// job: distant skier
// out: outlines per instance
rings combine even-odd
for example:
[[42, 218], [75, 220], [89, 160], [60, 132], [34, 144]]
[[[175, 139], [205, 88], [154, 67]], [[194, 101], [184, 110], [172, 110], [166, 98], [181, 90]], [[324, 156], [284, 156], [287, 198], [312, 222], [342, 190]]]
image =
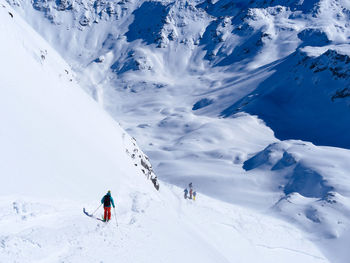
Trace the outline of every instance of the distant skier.
[[187, 188], [185, 189], [184, 190], [184, 199], [188, 199], [187, 198], [188, 191]]
[[193, 194], [193, 199], [195, 202], [196, 196], [196, 191], [194, 191]]
[[189, 188], [192, 189], [192, 183], [193, 182], [189, 183]]
[[114, 201], [109, 190], [106, 195], [102, 198], [101, 203], [104, 204], [104, 217], [103, 221], [108, 222], [111, 218], [111, 205], [112, 205], [114, 209], [115, 207]]
[[193, 191], [192, 187], [191, 189], [190, 187], [189, 195], [189, 199], [192, 199]]

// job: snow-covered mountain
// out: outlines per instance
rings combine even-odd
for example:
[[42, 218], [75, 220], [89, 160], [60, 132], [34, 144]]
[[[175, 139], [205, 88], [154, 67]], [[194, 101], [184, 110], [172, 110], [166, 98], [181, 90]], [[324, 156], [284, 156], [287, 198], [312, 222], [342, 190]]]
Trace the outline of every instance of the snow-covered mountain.
[[[161, 187], [161, 192], [157, 192], [145, 175], [147, 166], [152, 177], [151, 164], [132, 138], [90, 98], [80, 88], [71, 69], [58, 54], [5, 3], [0, 3], [1, 83], [2, 98], [0, 119], [2, 123], [0, 142], [1, 175], [2, 189], [0, 195], [0, 262], [116, 262], [167, 262], [192, 261], [211, 262], [254, 261], [257, 256], [264, 262], [280, 261], [327, 262], [318, 248], [308, 240], [302, 232], [291, 225], [275, 218], [258, 214], [253, 211], [228, 204], [203, 196], [199, 200], [184, 202], [181, 196], [183, 190], [165, 183]], [[82, 212], [83, 205], [92, 212], [107, 189], [111, 189], [117, 205], [115, 214], [119, 220], [107, 224], [85, 216]], [[281, 251], [273, 253], [274, 248]], [[237, 231], [238, 224], [242, 227]]]
[[[349, 148], [350, 142], [347, 133], [349, 125], [348, 105], [349, 23], [350, 5], [347, 0], [273, 1], [234, 1], [230, 0], [208, 1], [71, 0], [61, 1], [39, 0], [8, 0], [14, 11], [4, 3], [8, 32], [12, 32], [11, 21], [21, 15], [67, 62], [54, 67], [45, 84], [32, 83], [44, 90], [26, 92], [40, 95], [41, 102], [46, 87], [65, 78], [68, 86], [80, 86], [89, 94], [140, 143], [141, 147], [150, 157], [157, 175], [163, 182], [164, 188], [158, 195], [143, 175], [141, 161], [129, 157], [146, 159], [143, 154], [139, 157], [133, 151], [140, 151], [127, 134], [109, 119], [95, 106], [86, 106], [79, 96], [68, 93], [58, 84], [55, 93], [45, 100], [50, 107], [64, 108], [67, 102], [66, 115], [47, 119], [51, 125], [48, 131], [59, 145], [72, 145], [72, 152], [64, 155], [67, 165], [62, 168], [70, 169], [72, 159], [79, 155], [75, 163], [76, 170], [62, 170], [60, 158], [55, 166], [41, 166], [41, 159], [33, 157], [33, 174], [40, 166], [39, 181], [56, 166], [55, 176], [87, 173], [91, 181], [81, 191], [82, 196], [87, 188], [97, 194], [106, 188], [104, 181], [95, 182], [95, 174], [113, 174], [126, 164], [131, 164], [123, 171], [128, 179], [117, 177], [114, 189], [127, 204], [122, 208], [122, 218], [128, 232], [142, 239], [156, 232], [162, 257], [176, 254], [178, 260], [187, 258], [172, 252], [165, 244], [168, 240], [156, 227], [145, 230], [147, 224], [158, 224], [165, 233], [169, 226], [159, 222], [174, 217], [171, 236], [180, 233], [172, 247], [187, 250], [177, 243], [188, 235], [183, 234], [183, 228], [196, 233], [192, 243], [199, 242], [195, 255], [208, 251], [199, 258], [205, 262], [255, 262], [257, 257], [263, 262], [282, 261], [323, 262], [325, 258], [305, 238], [305, 233], [331, 262], [347, 262], [348, 254], [345, 245], [349, 239], [350, 182], [347, 175], [349, 150], [311, 144]], [[203, 198], [203, 204], [182, 203], [173, 196], [181, 196], [182, 190], [168, 184], [185, 187], [191, 180], [201, 194], [206, 194], [216, 199]], [[46, 44], [45, 48], [41, 48], [22, 55], [30, 62], [34, 56], [43, 66], [54, 51]], [[49, 149], [57, 155], [57, 150], [49, 147], [50, 137], [42, 137], [33, 126], [27, 125], [43, 146], [42, 158], [49, 164], [52, 156], [45, 153]], [[140, 249], [134, 259], [127, 252], [134, 239], [127, 237], [124, 253], [126, 262], [143, 258], [145, 263], [152, 260]], [[2, 51], [11, 62], [8, 50], [14, 45], [28, 40], [16, 37], [7, 42], [7, 34], [2, 34], [2, 41], [9, 46]], [[204, 218], [212, 208], [214, 214], [198, 228], [184, 219], [184, 215], [195, 223], [199, 220], [193, 212]], [[62, 127], [77, 127], [71, 131], [76, 137], [56, 129], [56, 119], [63, 121]], [[132, 222], [139, 213], [139, 227], [145, 231], [139, 237], [136, 233]], [[130, 186], [134, 173], [140, 174], [136, 190]], [[292, 222], [294, 226], [266, 217], [260, 212]], [[177, 212], [164, 208], [155, 201], [170, 203], [172, 208], [178, 207]], [[236, 229], [240, 236], [216, 226], [221, 224]], [[17, 65], [1, 72], [6, 75], [16, 74]], [[233, 242], [236, 246], [217, 244], [212, 240], [224, 240], [226, 244]], [[68, 261], [79, 257], [74, 248]], [[81, 114], [68, 119], [64, 116], [77, 111]], [[81, 131], [89, 131], [85, 140], [81, 142]], [[15, 155], [9, 155], [7, 163], [16, 162]], [[77, 119], [87, 119], [80, 130]], [[102, 151], [91, 152], [91, 142]], [[156, 241], [152, 239], [146, 248], [153, 249]], [[248, 244], [241, 244], [242, 236], [248, 236]], [[248, 207], [254, 211], [247, 211], [231, 204]], [[163, 211], [143, 214], [144, 205], [150, 211]], [[2, 138], [8, 143], [12, 130]], [[37, 142], [31, 137], [22, 137], [24, 141]], [[56, 54], [51, 63], [63, 60]], [[47, 74], [39, 72], [27, 75], [32, 77]], [[296, 235], [295, 225], [305, 232]], [[47, 188], [48, 193], [60, 188], [52, 186]], [[244, 219], [238, 220], [231, 210], [235, 211]], [[13, 119], [21, 121], [21, 110]], [[267, 224], [277, 224], [277, 229], [268, 228]], [[95, 232], [88, 228], [94, 234], [108, 235], [103, 231]], [[13, 56], [18, 64], [19, 57], [14, 50]], [[261, 222], [257, 228], [255, 219], [261, 217]], [[44, 105], [37, 112], [49, 111]], [[116, 163], [110, 163], [111, 156], [115, 156]], [[129, 203], [138, 208], [129, 210]], [[37, 105], [36, 101], [27, 101], [31, 105]], [[270, 235], [270, 231], [276, 234], [276, 240]], [[18, 172], [18, 180], [22, 179], [22, 173]], [[249, 248], [256, 252], [248, 255]], [[17, 79], [19, 88], [23, 80]], [[63, 188], [66, 180], [62, 180], [60, 184]], [[213, 223], [222, 218], [225, 222]], [[60, 137], [69, 135], [70, 140]], [[109, 182], [112, 176], [104, 177]]]
[[[181, 107], [197, 109], [196, 114], [228, 117], [240, 111], [248, 112], [264, 120], [273, 130], [279, 139], [300, 139], [323, 145], [350, 148], [350, 142], [345, 134], [349, 121], [347, 111], [348, 103], [347, 70], [348, 61], [349, 15], [349, 3], [340, 0], [296, 1], [197, 1], [32, 1], [10, 0], [11, 4], [17, 8], [35, 29], [45, 37], [73, 67], [84, 87], [114, 116], [120, 116], [139, 105], [139, 93], [147, 101], [151, 97], [158, 96], [165, 89], [165, 94], [185, 101]], [[120, 99], [126, 97], [127, 105], [120, 105]], [[131, 108], [130, 101], [137, 101]], [[156, 105], [149, 110], [158, 110]]]

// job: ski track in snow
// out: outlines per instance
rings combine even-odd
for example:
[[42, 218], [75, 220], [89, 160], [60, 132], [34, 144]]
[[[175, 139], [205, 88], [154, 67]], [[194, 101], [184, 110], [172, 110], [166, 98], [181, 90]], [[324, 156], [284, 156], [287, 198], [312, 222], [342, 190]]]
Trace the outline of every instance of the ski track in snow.
[[312, 257], [318, 260], [320, 260], [318, 259], [324, 260], [324, 258], [310, 254], [299, 250], [294, 250], [289, 248], [283, 247], [270, 247], [265, 245], [259, 244], [254, 244], [257, 246], [263, 247], [269, 249], [273, 249], [271, 250], [277, 249], [288, 250], [293, 252], [298, 253]]

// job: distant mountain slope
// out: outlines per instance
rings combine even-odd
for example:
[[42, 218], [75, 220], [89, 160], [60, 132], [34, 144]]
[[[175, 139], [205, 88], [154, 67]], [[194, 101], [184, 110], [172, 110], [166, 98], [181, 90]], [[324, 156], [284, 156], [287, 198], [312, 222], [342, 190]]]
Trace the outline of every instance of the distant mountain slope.
[[[346, 115], [338, 112], [347, 108], [339, 105], [345, 100], [332, 101], [332, 95], [342, 93], [345, 78], [332, 78], [332, 84], [335, 88], [324, 101], [322, 111], [305, 102], [303, 108], [309, 117], [303, 121], [292, 112], [286, 113], [286, 107], [291, 111], [302, 102], [295, 101], [284, 105], [283, 94], [296, 85], [300, 86], [304, 94], [313, 94], [313, 87], [318, 87], [319, 93], [325, 93], [323, 85], [328, 77], [322, 73], [323, 79], [311, 84], [304, 63], [285, 62], [277, 68], [273, 66], [282, 59], [291, 60], [294, 52], [299, 53], [298, 48], [335, 46], [345, 44], [350, 36], [349, 17], [350, 7], [346, 0], [323, 0], [301, 1], [288, 0], [268, 1], [259, 0], [253, 1], [135, 1], [86, 1], [47, 1], [39, 0], [32, 2], [20, 0], [8, 0], [34, 28], [44, 36], [72, 66], [84, 88], [114, 116], [123, 116], [132, 101], [138, 100], [139, 93], [146, 99], [151, 92], [153, 97], [157, 96], [160, 87], [175, 100], [185, 101], [182, 106], [196, 110], [196, 114], [215, 116], [234, 114], [236, 105], [259, 86], [259, 93], [269, 93], [268, 82], [260, 83], [277, 69], [270, 81], [282, 83], [274, 98], [281, 101], [274, 105], [273, 113], [266, 113], [272, 106], [268, 100], [256, 98], [256, 103], [260, 103], [256, 110], [244, 109], [259, 116], [271, 126], [280, 139], [301, 139], [332, 146], [349, 147], [349, 143], [346, 138], [337, 136], [348, 129]], [[297, 79], [299, 84], [287, 83], [287, 76], [291, 70], [306, 77]], [[193, 106], [202, 99], [212, 102], [199, 108]], [[128, 101], [125, 106], [118, 106], [121, 97]], [[326, 126], [332, 127], [333, 133], [322, 132]], [[342, 115], [343, 120], [335, 124], [334, 117]], [[307, 129], [297, 130], [303, 124], [309, 125]], [[189, 95], [193, 100], [188, 99], [184, 94]], [[317, 120], [311, 116], [318, 115]], [[174, 89], [182, 92], [174, 93]], [[347, 65], [337, 65], [338, 68]]]
[[309, 55], [305, 52], [299, 51], [295, 52], [274, 68], [275, 73], [265, 80], [252, 92], [222, 112], [223, 116], [227, 117], [242, 111], [257, 115], [267, 123], [275, 132], [276, 137], [283, 139], [294, 138], [313, 142], [319, 145], [324, 145], [350, 148], [350, 139], [348, 135], [350, 128], [350, 91], [349, 87], [350, 71], [350, 57], [340, 51], [335, 51], [336, 47], [330, 46], [328, 50], [320, 55]]

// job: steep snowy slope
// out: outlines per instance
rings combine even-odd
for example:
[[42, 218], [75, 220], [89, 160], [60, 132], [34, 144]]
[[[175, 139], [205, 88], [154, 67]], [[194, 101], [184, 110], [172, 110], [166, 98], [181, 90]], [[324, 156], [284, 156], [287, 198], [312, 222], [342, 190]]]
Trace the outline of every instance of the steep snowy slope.
[[99, 195], [109, 189], [113, 189], [122, 196], [129, 196], [135, 188], [142, 194], [152, 195], [155, 191], [152, 185], [146, 181], [140, 166], [140, 157], [145, 164], [148, 160], [138, 148], [136, 142], [79, 87], [69, 66], [50, 46], [5, 3], [1, 3], [1, 72], [1, 82], [2, 100], [0, 114], [2, 124], [1, 133], [1, 156], [2, 196], [28, 196], [32, 198], [47, 198], [51, 200], [89, 200], [93, 196]]
[[1, 133], [1, 158], [2, 194], [20, 193], [32, 195], [51, 196], [55, 198], [60, 198], [76, 196], [80, 198], [112, 188], [121, 191], [130, 187], [144, 184], [138, 167], [134, 167], [132, 160], [125, 152], [128, 147], [132, 151], [132, 139], [84, 93], [76, 84], [70, 68], [53, 49], [16, 15], [3, 5], [2, 9], [1, 38], [1, 101], [0, 116], [2, 124]]
[[[258, 257], [261, 262], [328, 262], [316, 246], [307, 240], [303, 233], [292, 226], [277, 219], [202, 196], [195, 202], [181, 199], [182, 189], [162, 184], [162, 193], [156, 192], [139, 168], [139, 158], [145, 158], [137, 148], [136, 143], [90, 98], [78, 87], [69, 67], [53, 49], [40, 37], [6, 4], [0, 3], [1, 79], [2, 102], [0, 108], [1, 133], [0, 139], [1, 179], [2, 185], [0, 196], [0, 262], [177, 262], [186, 260], [205, 262], [254, 262]], [[83, 204], [90, 212], [97, 207], [101, 196], [107, 189], [111, 189], [117, 203], [118, 227], [115, 219], [107, 224], [86, 216], [82, 212]], [[133, 158], [127, 153], [135, 150], [140, 157]], [[95, 216], [101, 216], [101, 209]]]

